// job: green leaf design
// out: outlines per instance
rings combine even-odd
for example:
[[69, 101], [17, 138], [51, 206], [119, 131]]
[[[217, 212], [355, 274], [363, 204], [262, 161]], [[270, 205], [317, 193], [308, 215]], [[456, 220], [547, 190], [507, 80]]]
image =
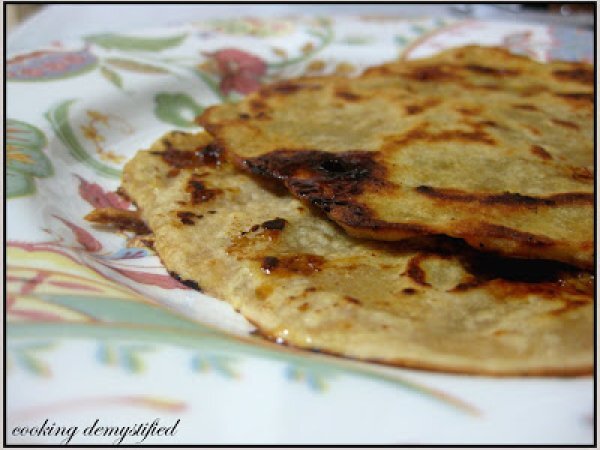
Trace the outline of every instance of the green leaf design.
[[335, 377], [335, 373], [327, 368], [325, 367], [305, 367], [302, 365], [291, 364], [286, 367], [285, 374], [290, 381], [301, 382], [305, 382], [313, 391], [324, 392], [329, 388], [329, 380]]
[[209, 353], [211, 354], [196, 354], [191, 361], [191, 368], [196, 372], [207, 372], [211, 370], [218, 374], [227, 378], [239, 378], [240, 376], [239, 372], [234, 367], [235, 359], [228, 356]]
[[171, 313], [167, 310], [150, 304], [104, 297], [57, 295], [41, 295], [40, 297], [49, 303], [59, 305], [88, 315], [101, 322], [114, 323], [126, 323], [135, 325], [158, 326], [171, 327], [186, 330], [197, 330], [200, 325]]
[[396, 35], [394, 39], [396, 44], [403, 46], [407, 44], [411, 40], [405, 36], [400, 35]]
[[219, 87], [219, 82], [209, 74], [199, 69], [196, 68], [192, 69], [192, 73], [200, 78], [213, 93], [221, 102], [227, 102], [227, 97], [222, 94]]
[[12, 119], [8, 119], [6, 122], [7, 130], [8, 134], [6, 143], [9, 145], [18, 146], [28, 148], [43, 148], [47, 142], [46, 138], [42, 131], [35, 127], [24, 122]]
[[105, 66], [101, 66], [100, 72], [105, 79], [106, 79], [114, 85], [119, 88], [123, 88], [123, 84], [121, 76], [116, 72]]
[[7, 168], [6, 173], [6, 194], [7, 198], [11, 198], [25, 196], [33, 194], [35, 191], [35, 185], [32, 176], [27, 176], [21, 173], [13, 171]]
[[9, 153], [9, 159], [7, 162], [7, 168], [13, 169], [15, 171], [30, 175], [37, 177], [47, 177], [53, 174], [53, 169], [50, 160], [39, 149], [33, 148], [23, 148], [18, 151], [21, 158], [25, 158], [26, 162], [14, 159], [10, 159], [10, 150]]
[[136, 37], [117, 34], [98, 34], [85, 37], [86, 41], [97, 45], [106, 49], [115, 49], [125, 51], [159, 51], [180, 45], [183, 40], [187, 37], [187, 33], [174, 36], [158, 38]]
[[6, 144], [7, 194], [9, 198], [35, 193], [35, 185], [33, 177], [48, 177], [54, 174], [51, 162], [42, 151], [47, 142], [45, 135], [37, 128], [27, 123], [8, 118], [6, 122]]
[[319, 25], [323, 27], [323, 30], [315, 29], [310, 29], [306, 32], [320, 41], [315, 45], [313, 49], [305, 53], [303, 53], [298, 56], [281, 61], [268, 63], [268, 67], [272, 69], [278, 69], [305, 61], [313, 57], [333, 42], [335, 35], [333, 28], [328, 20], [319, 19]]
[[[400, 375], [383, 373], [368, 366], [349, 360], [337, 359], [328, 359], [315, 355], [291, 352], [279, 347], [272, 347], [266, 344], [258, 345], [249, 339], [236, 338], [197, 323], [195, 330], [188, 329], [145, 326], [130, 326], [123, 322], [134, 316], [121, 317], [122, 323], [114, 323], [110, 326], [96, 322], [90, 323], [70, 323], [68, 327], [63, 323], [46, 322], [26, 323], [6, 323], [6, 332], [9, 340], [22, 339], [30, 339], [37, 336], [44, 339], [51, 335], [53, 338], [80, 337], [122, 342], [131, 341], [174, 345], [203, 351], [209, 348], [216, 352], [243, 356], [248, 354], [283, 361], [309, 368], [328, 369], [337, 374], [350, 373], [386, 382], [408, 390], [417, 395], [424, 396], [466, 414], [477, 417], [481, 415], [481, 411], [476, 407], [450, 394], [427, 385], [415, 382]], [[80, 297], [78, 307], [88, 300]], [[65, 296], [57, 296], [59, 300]]]
[[155, 107], [154, 112], [157, 118], [161, 121], [181, 127], [193, 127], [198, 126], [192, 119], [203, 112], [203, 107], [197, 104], [191, 97], [184, 93], [160, 93], [155, 96]]
[[97, 359], [103, 364], [115, 367], [120, 367], [132, 373], [143, 373], [146, 369], [143, 356], [146, 353], [156, 350], [156, 346], [152, 345], [142, 344], [104, 341], [100, 343], [97, 353]]
[[68, 114], [70, 106], [76, 101], [72, 99], [64, 101], [57, 106], [48, 111], [45, 116], [51, 125], [55, 133], [61, 141], [68, 149], [70, 153], [73, 157], [94, 169], [99, 174], [103, 176], [115, 178], [120, 178], [121, 171], [108, 166], [96, 160], [93, 156], [89, 154], [78, 140], [69, 122]]
[[142, 354], [155, 350], [155, 346], [147, 345], [124, 343], [117, 343], [101, 342], [97, 354], [98, 360], [102, 363], [111, 366], [118, 366], [126, 370], [131, 373], [142, 373], [147, 369]]
[[114, 345], [107, 342], [101, 342], [98, 349], [97, 354], [97, 359], [104, 364], [113, 366], [117, 364], [118, 360], [118, 353]]
[[362, 35], [349, 35], [342, 39], [341, 42], [348, 45], [366, 45], [371, 43], [375, 40], [372, 36]]
[[145, 371], [146, 367], [142, 355], [147, 352], [154, 350], [153, 347], [145, 345], [138, 345], [132, 344], [130, 345], [122, 345], [119, 350], [121, 363], [126, 369], [133, 373], [140, 373]]
[[161, 67], [145, 63], [141, 63], [137, 61], [129, 59], [123, 58], [108, 58], [104, 61], [115, 67], [120, 69], [138, 73], [153, 74], [160, 74], [169, 73], [169, 71]]
[[419, 35], [424, 33], [428, 30], [426, 28], [420, 25], [416, 24], [415, 24], [411, 26], [411, 30], [415, 33]]
[[52, 373], [48, 364], [43, 361], [39, 356], [39, 352], [49, 351], [55, 348], [55, 344], [50, 342], [29, 342], [19, 345], [11, 345], [10, 350], [13, 354], [17, 364], [29, 372], [35, 375], [47, 377], [51, 376]]

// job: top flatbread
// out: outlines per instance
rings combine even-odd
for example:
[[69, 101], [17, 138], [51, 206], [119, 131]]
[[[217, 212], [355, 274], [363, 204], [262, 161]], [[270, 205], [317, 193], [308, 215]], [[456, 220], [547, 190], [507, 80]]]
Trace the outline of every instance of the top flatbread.
[[388, 64], [370, 69], [359, 78], [301, 78], [267, 86], [234, 105], [221, 105], [209, 109], [198, 119], [233, 163], [252, 172], [282, 179], [293, 194], [321, 208], [351, 235], [382, 240], [397, 240], [416, 235], [442, 234], [465, 239], [471, 246], [515, 257], [554, 259], [590, 269], [593, 264], [594, 167], [593, 162], [594, 71], [589, 64], [560, 62], [544, 64], [496, 48], [467, 47], [446, 51], [432, 58]]

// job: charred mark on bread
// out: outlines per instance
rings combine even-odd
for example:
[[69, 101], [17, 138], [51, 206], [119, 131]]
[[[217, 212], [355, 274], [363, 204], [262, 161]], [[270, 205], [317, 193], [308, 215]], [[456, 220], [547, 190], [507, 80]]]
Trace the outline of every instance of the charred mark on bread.
[[586, 204], [594, 204], [594, 195], [589, 193], [579, 193], [575, 192], [554, 194], [547, 196], [533, 196], [507, 192], [500, 194], [490, 194], [467, 192], [456, 189], [438, 188], [423, 185], [415, 188], [415, 191], [428, 197], [443, 200], [463, 202], [475, 202], [486, 205], [527, 206], [531, 207], [544, 206], [550, 207], [563, 205]]

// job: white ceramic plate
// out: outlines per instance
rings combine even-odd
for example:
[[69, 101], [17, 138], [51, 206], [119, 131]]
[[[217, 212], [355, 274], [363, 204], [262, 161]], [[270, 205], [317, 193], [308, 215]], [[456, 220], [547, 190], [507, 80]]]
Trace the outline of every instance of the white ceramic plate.
[[[118, 35], [97, 35], [7, 56], [7, 141], [6, 152], [7, 240], [7, 439], [9, 443], [207, 443], [314, 443], [371, 444], [498, 443], [589, 444], [593, 442], [593, 379], [495, 378], [450, 375], [378, 366], [295, 350], [262, 341], [250, 334], [252, 327], [225, 303], [184, 287], [170, 277], [148, 250], [126, 248], [124, 236], [99, 232], [81, 218], [96, 205], [130, 206], [114, 194], [123, 162], [171, 128], [195, 130], [192, 118], [206, 107], [257, 87], [239, 69], [246, 61], [260, 59], [266, 66], [260, 82], [307, 73], [350, 73], [387, 60], [428, 55], [448, 47], [470, 43], [503, 46], [542, 59], [593, 60], [593, 35], [575, 30], [518, 24], [424, 19], [410, 21], [381, 17], [350, 17], [333, 21], [319, 18], [222, 20]], [[218, 61], [229, 66], [229, 73], [219, 72]]]

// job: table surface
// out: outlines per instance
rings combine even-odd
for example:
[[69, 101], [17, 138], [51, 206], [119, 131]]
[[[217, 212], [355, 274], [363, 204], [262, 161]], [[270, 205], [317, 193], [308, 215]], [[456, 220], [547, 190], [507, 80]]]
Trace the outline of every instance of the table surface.
[[425, 4], [417, 5], [395, 4], [257, 4], [239, 5], [217, 4], [206, 5], [196, 4], [156, 4], [152, 5], [142, 4], [63, 4], [46, 6], [13, 29], [7, 37], [7, 52], [11, 53], [42, 46], [54, 41], [62, 41], [93, 33], [132, 30], [141, 28], [173, 25], [207, 18], [245, 16], [326, 15], [350, 15], [354, 14], [391, 15], [407, 17], [434, 16], [469, 17], [481, 19], [520, 21], [593, 28], [594, 20], [593, 14], [572, 14], [564, 15], [531, 9], [515, 12], [512, 5], [456, 5]]

